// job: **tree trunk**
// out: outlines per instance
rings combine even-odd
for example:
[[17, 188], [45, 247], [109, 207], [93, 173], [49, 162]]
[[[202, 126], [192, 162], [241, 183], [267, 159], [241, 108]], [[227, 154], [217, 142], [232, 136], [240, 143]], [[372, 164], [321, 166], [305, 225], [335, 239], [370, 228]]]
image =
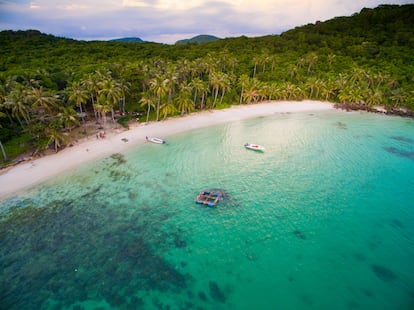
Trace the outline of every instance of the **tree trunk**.
[[243, 92], [244, 90], [242, 86], [240, 97], [239, 104], [242, 104], [243, 94]]
[[4, 161], [8, 161], [9, 160], [6, 153], [4, 148], [0, 140], [0, 147], [3, 155]]
[[147, 115], [146, 119], [146, 123], [148, 123], [149, 116], [150, 112], [150, 105], [148, 105]]

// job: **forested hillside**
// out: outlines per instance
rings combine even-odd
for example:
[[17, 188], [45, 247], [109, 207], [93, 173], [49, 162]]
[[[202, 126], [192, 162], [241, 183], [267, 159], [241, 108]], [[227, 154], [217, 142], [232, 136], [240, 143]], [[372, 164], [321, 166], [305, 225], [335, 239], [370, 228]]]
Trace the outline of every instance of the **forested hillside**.
[[249, 104], [264, 100], [297, 100], [306, 99], [327, 100], [351, 107], [355, 106], [369, 109], [379, 105], [392, 112], [414, 111], [414, 5], [386, 5], [364, 10], [350, 17], [338, 17], [328, 21], [298, 27], [281, 34], [254, 38], [243, 37], [222, 39], [206, 43], [170, 45], [146, 42], [140, 43], [95, 41], [89, 42], [56, 37], [35, 31], [0, 31], [0, 140], [8, 152], [15, 154], [16, 141], [25, 141], [38, 148], [53, 144], [57, 149], [68, 141], [72, 128], [82, 126], [85, 114], [103, 125], [115, 121], [114, 110], [146, 113], [143, 121], [160, 119], [197, 110], [229, 106], [233, 104]]

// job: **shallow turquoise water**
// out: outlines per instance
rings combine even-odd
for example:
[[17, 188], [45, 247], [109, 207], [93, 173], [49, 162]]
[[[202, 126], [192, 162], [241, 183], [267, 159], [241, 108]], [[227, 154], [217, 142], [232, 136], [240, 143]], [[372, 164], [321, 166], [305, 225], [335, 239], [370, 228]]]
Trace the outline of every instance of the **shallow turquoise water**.
[[[85, 166], [1, 203], [0, 234], [0, 309], [414, 309], [414, 120], [368, 114], [333, 111], [313, 113], [279, 114], [213, 127], [171, 137], [166, 145], [148, 144]], [[226, 197], [215, 209], [194, 204], [195, 196], [204, 188], [224, 189]], [[246, 150], [242, 145], [247, 142], [263, 144], [267, 150], [263, 153]]]

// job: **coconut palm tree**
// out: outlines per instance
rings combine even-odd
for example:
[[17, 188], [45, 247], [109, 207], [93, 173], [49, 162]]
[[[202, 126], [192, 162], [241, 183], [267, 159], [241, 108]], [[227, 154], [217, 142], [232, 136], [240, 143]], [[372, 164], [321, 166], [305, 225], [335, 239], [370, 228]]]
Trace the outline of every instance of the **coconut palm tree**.
[[230, 88], [229, 87], [230, 81], [228, 75], [224, 73], [220, 72], [213, 72], [210, 77], [210, 84], [212, 87], [214, 97], [213, 106], [211, 107], [215, 108], [217, 99], [220, 89], [222, 90], [222, 98], [223, 98], [225, 91]]
[[116, 83], [114, 79], [110, 78], [107, 78], [102, 81], [99, 84], [100, 89], [98, 93], [99, 93], [101, 104], [103, 104], [101, 111], [105, 113], [107, 112], [111, 112], [111, 117], [113, 122], [115, 123], [114, 112], [114, 106], [119, 103], [122, 93], [120, 86]]
[[159, 117], [161, 102], [162, 97], [167, 93], [168, 88], [167, 87], [167, 83], [168, 85], [169, 81], [160, 76], [157, 77], [150, 80], [150, 89], [157, 98], [156, 113], [156, 119], [158, 122], [159, 118]]
[[65, 128], [71, 131], [74, 126], [79, 125], [79, 122], [76, 111], [74, 110], [72, 106], [68, 106], [66, 107], [64, 106], [59, 108], [60, 111], [57, 116], [59, 117], [61, 122], [63, 123]]
[[282, 85], [282, 90], [285, 101], [287, 99], [299, 99], [301, 98], [303, 94], [301, 89], [297, 86], [296, 85], [289, 82], [287, 82]]
[[253, 71], [253, 75], [252, 77], [254, 78], [256, 74], [257, 70], [257, 66], [260, 62], [260, 58], [259, 56], [255, 56], [254, 58], [253, 56], [253, 66], [254, 64]]
[[38, 88], [32, 87], [32, 88], [29, 92], [29, 97], [32, 102], [32, 108], [36, 111], [40, 111], [44, 114], [44, 111], [50, 112], [58, 107], [56, 105], [57, 99], [58, 98], [47, 91], [41, 86]]
[[52, 126], [51, 128], [46, 128], [45, 131], [48, 141], [47, 145], [53, 143], [56, 154], [61, 146], [61, 144], [67, 141], [67, 138], [65, 134], [60, 130]]
[[319, 94], [324, 85], [324, 83], [322, 80], [313, 77], [313, 78], [308, 79], [305, 85], [306, 90], [310, 91], [309, 92], [309, 97], [310, 99], [314, 98], [318, 99], [319, 98]]
[[346, 87], [340, 91], [338, 97], [341, 103], [361, 103], [363, 99], [362, 92], [360, 87], [352, 86], [354, 87]]
[[99, 117], [95, 107], [97, 95], [98, 95], [99, 87], [98, 82], [99, 84], [99, 76], [96, 72], [95, 74], [89, 73], [91, 74], [88, 74], [82, 79], [80, 83], [89, 94], [94, 112], [95, 118], [98, 119]]
[[334, 88], [334, 84], [332, 81], [328, 80], [323, 85], [321, 89], [321, 96], [324, 100], [328, 101], [333, 98], [334, 98], [335, 94]]
[[195, 79], [194, 77], [190, 83], [191, 88], [194, 92], [193, 103], [194, 101], [194, 108], [196, 105], [198, 94], [202, 92], [204, 87], [204, 83], [200, 78], [196, 77]]
[[146, 122], [148, 123], [150, 111], [150, 110], [152, 106], [155, 110], [154, 98], [150, 92], [148, 91], [146, 91], [142, 93], [142, 97], [140, 100], [140, 106], [143, 107], [147, 107], [147, 113]]
[[[8, 157], [3, 146], [2, 142], [0, 140], [0, 149], [1, 149], [4, 161], [8, 161]], [[1, 112], [0, 113], [0, 117], [5, 117], [6, 115], [5, 113]], [[2, 128], [1, 124], [0, 123], [0, 128]]]
[[221, 93], [220, 104], [224, 103], [223, 102], [223, 99], [226, 92], [231, 90], [231, 80], [232, 78], [227, 74], [223, 73], [223, 78], [222, 78], [220, 87], [221, 89]]
[[328, 66], [329, 64], [329, 69], [333, 68], [332, 67], [332, 65], [336, 59], [336, 55], [334, 54], [330, 54], [327, 56]]
[[240, 85], [241, 89], [240, 97], [239, 102], [239, 104], [243, 104], [242, 103], [244, 96], [244, 92], [246, 88], [249, 84], [250, 80], [249, 76], [247, 74], [243, 74], [239, 77], [238, 84]]
[[21, 118], [23, 118], [26, 126], [30, 124], [29, 123], [31, 118], [31, 108], [28, 102], [28, 92], [26, 88], [21, 84], [16, 84], [11, 91], [5, 98], [4, 104], [6, 108], [10, 110], [12, 117], [16, 118], [19, 122], [22, 127], [25, 127], [22, 122]]
[[194, 106], [194, 102], [190, 99], [191, 95], [191, 87], [188, 83], [184, 83], [180, 85], [180, 92], [176, 99], [176, 103], [179, 111], [181, 111], [181, 115], [183, 115], [187, 112], [191, 112], [193, 110]]
[[253, 103], [251, 102], [256, 102], [259, 100], [260, 96], [260, 82], [255, 78], [253, 78], [248, 80], [248, 82], [243, 93], [243, 100], [248, 104]]
[[88, 92], [84, 87], [81, 82], [77, 81], [74, 81], [66, 90], [68, 93], [68, 100], [75, 103], [77, 107], [78, 106], [80, 110], [80, 115], [83, 122], [84, 124], [85, 122], [84, 115], [83, 113], [82, 104], [86, 102], [89, 97], [89, 93]]
[[9, 77], [7, 78], [3, 76], [0, 76], [0, 109], [4, 111], [4, 112], [8, 118], [11, 125], [12, 125], [15, 132], [18, 133], [18, 130], [16, 125], [10, 113], [10, 108], [9, 110], [7, 103], [6, 105], [6, 100], [8, 95], [16, 84], [14, 77]]
[[126, 96], [129, 92], [131, 85], [131, 83], [123, 79], [122, 79], [118, 81], [118, 85], [120, 89], [121, 95], [121, 99], [120, 97], [121, 103], [121, 107], [120, 109], [123, 114], [125, 114], [125, 110]]
[[180, 84], [179, 78], [180, 74], [176, 72], [176, 66], [172, 65], [170, 65], [166, 71], [165, 75], [165, 84], [167, 88], [168, 98], [168, 102], [172, 102], [172, 98], [175, 92], [175, 87], [179, 82]]
[[366, 99], [365, 100], [367, 105], [371, 107], [373, 106], [380, 105], [384, 103], [384, 96], [381, 90], [377, 88], [375, 89], [367, 89], [366, 96], [365, 94]]
[[260, 62], [262, 65], [262, 72], [265, 72], [266, 70], [266, 65], [269, 63], [271, 63], [272, 59], [268, 52], [267, 51], [263, 51], [260, 57]]
[[173, 102], [167, 102], [167, 103], [161, 106], [160, 109], [160, 113], [163, 117], [164, 120], [168, 115], [171, 115], [177, 112], [177, 110]]
[[402, 88], [398, 88], [394, 90], [392, 90], [390, 99], [393, 104], [394, 107], [396, 107], [400, 105], [407, 100], [408, 97], [406, 92]]
[[316, 63], [318, 59], [318, 55], [316, 53], [312, 52], [306, 56], [306, 60], [308, 64], [307, 73], [308, 74], [310, 74], [311, 69]]

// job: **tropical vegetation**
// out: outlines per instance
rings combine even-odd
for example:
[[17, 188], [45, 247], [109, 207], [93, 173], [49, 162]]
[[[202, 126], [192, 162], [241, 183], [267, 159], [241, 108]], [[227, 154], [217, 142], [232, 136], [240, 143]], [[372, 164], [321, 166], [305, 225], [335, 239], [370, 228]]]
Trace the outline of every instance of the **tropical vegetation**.
[[366, 9], [349, 17], [340, 17], [295, 28], [281, 34], [253, 38], [243, 37], [220, 39], [213, 42], [170, 45], [150, 42], [126, 42], [80, 41], [43, 34], [35, 30], [0, 32], [0, 144], [3, 156], [0, 160], [5, 162], [28, 150], [40, 151], [48, 147], [56, 151], [73, 139], [73, 131], [92, 121], [103, 127], [114, 124], [119, 115], [142, 113], [141, 121], [158, 120], [199, 110], [221, 108], [237, 104], [250, 104], [266, 100], [297, 100], [310, 99], [331, 101], [344, 106], [370, 109], [377, 106], [394, 113], [414, 111], [414, 55], [414, 4], [402, 5], [382, 5], [374, 9]]

